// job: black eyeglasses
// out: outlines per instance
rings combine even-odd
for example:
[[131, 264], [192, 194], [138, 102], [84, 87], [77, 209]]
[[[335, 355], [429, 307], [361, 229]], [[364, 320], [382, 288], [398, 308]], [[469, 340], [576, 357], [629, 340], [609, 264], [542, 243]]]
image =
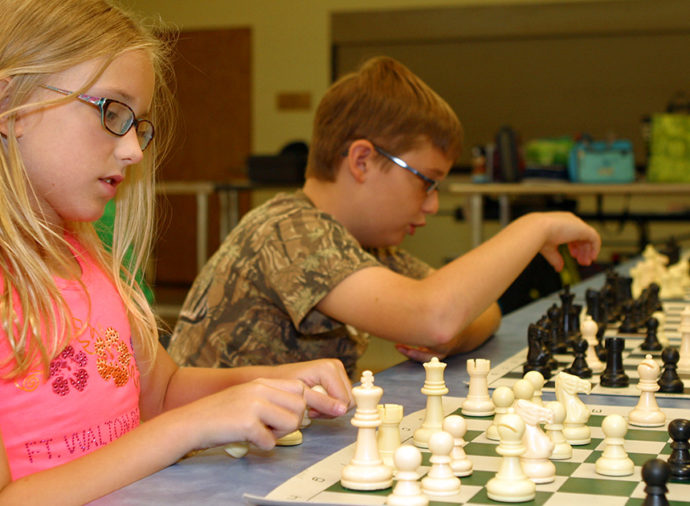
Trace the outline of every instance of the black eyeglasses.
[[374, 149], [380, 154], [388, 159], [400, 167], [406, 169], [419, 178], [426, 184], [425, 191], [428, 195], [439, 188], [441, 181], [430, 178], [426, 176], [406, 163], [405, 161], [389, 153], [376, 145], [373, 145]]
[[[137, 119], [133, 111], [128, 105], [113, 99], [101, 97], [95, 97], [84, 94], [80, 94], [75, 97], [82, 101], [98, 108], [101, 116], [101, 124], [105, 130], [117, 136], [124, 136], [134, 126], [141, 150], [144, 151], [149, 145], [154, 136], [155, 130], [153, 125], [150, 121], [143, 119]], [[42, 87], [65, 95], [72, 95], [74, 92], [47, 85], [42, 85]]]

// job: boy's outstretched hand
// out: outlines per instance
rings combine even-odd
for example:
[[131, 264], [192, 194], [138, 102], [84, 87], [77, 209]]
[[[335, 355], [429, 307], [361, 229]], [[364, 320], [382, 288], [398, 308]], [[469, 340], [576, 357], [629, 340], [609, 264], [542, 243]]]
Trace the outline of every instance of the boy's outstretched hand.
[[539, 221], [534, 226], [542, 227], [546, 234], [544, 244], [540, 251], [542, 255], [554, 268], [558, 273], [564, 268], [564, 261], [558, 249], [560, 244], [567, 244], [571, 255], [580, 265], [589, 265], [595, 260], [599, 253], [601, 245], [601, 238], [595, 229], [573, 214], [568, 212], [550, 212], [546, 213], [534, 213], [530, 216]]

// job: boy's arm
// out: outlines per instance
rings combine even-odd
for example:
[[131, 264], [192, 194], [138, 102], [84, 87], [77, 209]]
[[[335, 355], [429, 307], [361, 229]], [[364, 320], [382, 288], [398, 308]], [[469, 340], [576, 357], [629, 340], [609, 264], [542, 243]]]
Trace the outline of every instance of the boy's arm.
[[333, 318], [385, 339], [406, 345], [433, 348], [449, 344], [483, 314], [511, 284], [536, 254], [540, 253], [558, 270], [562, 269], [563, 261], [557, 249], [560, 244], [568, 244], [572, 255], [580, 264], [588, 265], [596, 258], [600, 247], [600, 237], [594, 229], [570, 213], [534, 213], [517, 219], [496, 235], [468, 253], [441, 268], [422, 280], [413, 280], [382, 267], [365, 268], [350, 275], [336, 286], [317, 306], [319, 310]]
[[433, 356], [441, 359], [459, 353], [465, 353], [474, 350], [482, 344], [488, 339], [498, 330], [501, 320], [501, 312], [497, 303], [494, 303], [469, 325], [455, 336], [449, 343], [438, 345], [433, 347], [415, 346], [400, 344], [396, 344], [396, 348], [400, 353], [413, 360], [420, 362], [428, 362]]

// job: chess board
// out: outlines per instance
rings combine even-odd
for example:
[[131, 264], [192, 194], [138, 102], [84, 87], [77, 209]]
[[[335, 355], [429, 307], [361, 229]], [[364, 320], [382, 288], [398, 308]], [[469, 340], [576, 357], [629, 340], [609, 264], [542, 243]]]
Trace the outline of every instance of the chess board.
[[[589, 379], [592, 383], [592, 394], [639, 397], [640, 393], [637, 387], [639, 379], [637, 368], [640, 361], [644, 359], [647, 354], [651, 354], [663, 370], [663, 363], [660, 357], [661, 352], [652, 352], [640, 350], [640, 346], [644, 340], [644, 334], [619, 334], [616, 329], [616, 325], [606, 329], [605, 337], [612, 337], [619, 336], [625, 338], [625, 349], [623, 353], [623, 368], [630, 379], [628, 387], [615, 388], [605, 387], [599, 384], [599, 374], [595, 374]], [[525, 348], [503, 362], [492, 366], [487, 379], [490, 389], [494, 389], [500, 386], [512, 387], [515, 382], [523, 377], [523, 366], [526, 361], [528, 347]], [[666, 317], [664, 331], [670, 345], [679, 349], [681, 341], [679, 329], [681, 310], [690, 302], [674, 301], [664, 301], [664, 310]], [[573, 354], [557, 354], [553, 356], [558, 362], [559, 366], [557, 370], [553, 371], [551, 379], [544, 384], [544, 391], [554, 391], [554, 380], [557, 373], [573, 363]], [[683, 393], [670, 393], [656, 392], [656, 397], [690, 398], [690, 377], [680, 376], [685, 386]]]
[[[553, 483], [537, 485], [536, 499], [525, 504], [552, 506], [576, 505], [581, 506], [588, 501], [598, 506], [621, 505], [641, 505], [645, 496], [644, 487], [641, 477], [641, 467], [647, 460], [658, 457], [666, 460], [671, 452], [666, 428], [629, 428], [624, 447], [635, 464], [634, 474], [626, 477], [606, 477], [595, 473], [595, 462], [603, 450], [603, 433], [600, 425], [606, 415], [615, 413], [626, 416], [631, 407], [589, 406], [592, 413], [588, 423], [592, 432], [592, 441], [589, 445], [573, 447], [573, 457], [566, 461], [554, 461], [557, 475]], [[373, 492], [354, 491], [343, 488], [340, 482], [340, 472], [349, 463], [354, 453], [355, 443], [327, 457], [280, 485], [265, 497], [244, 496], [250, 504], [261, 505], [303, 504], [312, 506], [321, 504], [383, 505], [392, 488]], [[465, 416], [468, 428], [465, 438], [468, 444], [464, 448], [473, 463], [474, 470], [471, 476], [461, 478], [461, 493], [456, 496], [430, 499], [430, 505], [459, 504], [473, 505], [500, 504], [487, 498], [485, 486], [498, 470], [501, 458], [496, 452], [497, 443], [486, 438], [485, 432], [493, 417], [474, 418]], [[672, 504], [679, 506], [690, 506], [690, 483], [669, 483], [667, 497]], [[413, 433], [423, 422], [424, 410], [405, 416], [401, 424], [401, 440], [410, 445]], [[444, 397], [444, 414], [460, 414], [461, 398]], [[687, 410], [666, 409], [667, 421], [687, 416]], [[423, 449], [423, 460], [420, 477], [428, 471], [430, 453]]]

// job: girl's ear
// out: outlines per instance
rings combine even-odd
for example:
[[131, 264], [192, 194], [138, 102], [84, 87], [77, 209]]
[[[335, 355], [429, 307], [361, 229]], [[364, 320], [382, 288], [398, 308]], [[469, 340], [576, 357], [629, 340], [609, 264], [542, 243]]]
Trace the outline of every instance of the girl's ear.
[[367, 165], [371, 166], [372, 156], [374, 152], [373, 145], [368, 140], [362, 139], [358, 139], [351, 144], [348, 151], [347, 157], [349, 173], [359, 183], [363, 183], [367, 177]]

